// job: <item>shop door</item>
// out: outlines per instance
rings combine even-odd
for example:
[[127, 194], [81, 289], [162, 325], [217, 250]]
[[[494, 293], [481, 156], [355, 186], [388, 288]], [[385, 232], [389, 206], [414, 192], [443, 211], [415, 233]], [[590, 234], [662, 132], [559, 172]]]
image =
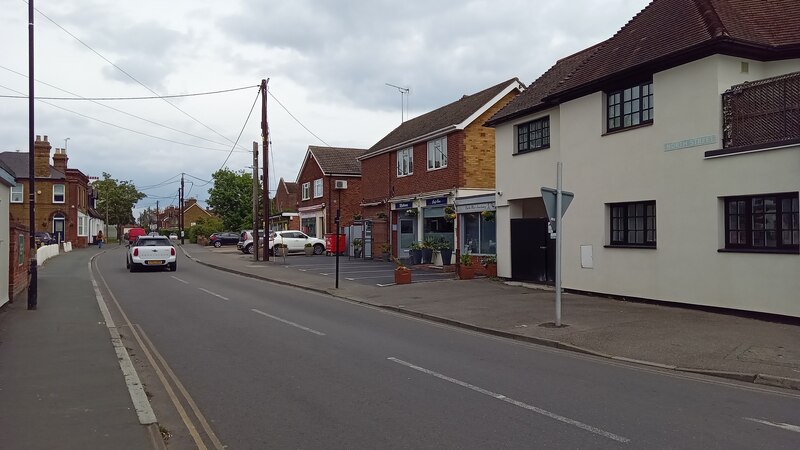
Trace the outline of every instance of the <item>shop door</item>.
[[53, 218], [53, 235], [59, 243], [63, 242], [64, 240], [65, 219], [63, 215], [59, 214]]
[[519, 281], [531, 281], [545, 283], [554, 281], [555, 257], [555, 240], [549, 239], [547, 218], [538, 218], [534, 219], [511, 219], [511, 278]]
[[417, 220], [415, 219], [399, 219], [398, 236], [398, 245], [399, 243], [398, 254], [398, 258], [407, 258], [409, 255], [409, 250], [412, 243], [416, 241], [416, 224]]

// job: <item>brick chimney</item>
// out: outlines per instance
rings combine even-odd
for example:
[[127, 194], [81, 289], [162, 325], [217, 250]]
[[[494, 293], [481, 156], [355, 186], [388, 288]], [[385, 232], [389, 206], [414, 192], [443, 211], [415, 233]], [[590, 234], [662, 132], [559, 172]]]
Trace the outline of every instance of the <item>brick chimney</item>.
[[53, 156], [53, 165], [55, 169], [59, 171], [63, 174], [67, 174], [66, 173], [68, 158], [66, 154], [66, 149], [62, 148], [55, 148], [55, 152]]
[[184, 210], [188, 209], [189, 208], [193, 205], [197, 203], [197, 200], [194, 198], [189, 198], [184, 200]]
[[48, 137], [46, 134], [42, 140], [41, 136], [37, 135], [34, 145], [34, 177], [50, 178], [50, 151], [52, 147], [48, 141]]

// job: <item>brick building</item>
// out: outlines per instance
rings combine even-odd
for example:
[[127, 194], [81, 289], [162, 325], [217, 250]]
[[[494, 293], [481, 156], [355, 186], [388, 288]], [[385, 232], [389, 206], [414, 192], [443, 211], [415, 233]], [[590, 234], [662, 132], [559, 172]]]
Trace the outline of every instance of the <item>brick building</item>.
[[[298, 214], [299, 212], [301, 230], [314, 237], [323, 238], [325, 233], [334, 233], [336, 212], [340, 207], [341, 226], [346, 227], [361, 219], [361, 166], [357, 158], [365, 153], [366, 149], [309, 146], [306, 156], [298, 174], [297, 183], [299, 189]], [[335, 188], [336, 181], [347, 181], [347, 188], [339, 190]], [[341, 206], [338, 204], [341, 196]]]
[[[91, 241], [89, 225], [89, 178], [78, 169], [67, 168], [68, 158], [64, 149], [55, 147], [52, 157], [53, 165], [50, 161], [52, 148], [46, 136], [37, 136], [34, 145], [34, 168], [36, 195], [36, 215], [35, 219], [36, 231], [45, 231], [51, 233], [60, 241], [68, 241], [78, 248], [87, 246]], [[0, 157], [16, 174], [17, 186], [11, 187], [10, 204], [11, 221], [25, 223], [29, 222], [28, 183], [28, 152], [2, 152]]]
[[481, 211], [494, 211], [495, 192], [495, 130], [482, 126], [485, 122], [523, 90], [525, 86], [516, 77], [471, 95], [466, 95], [457, 101], [405, 122], [372, 146], [360, 159], [364, 195], [361, 205], [365, 217], [373, 222], [372, 254], [379, 254], [381, 244], [392, 243], [394, 256], [407, 257], [410, 244], [424, 240], [447, 241], [456, 249], [468, 247], [473, 254], [490, 254], [495, 252], [489, 241], [494, 241], [491, 224], [482, 218]]
[[275, 195], [271, 200], [273, 214], [270, 218], [270, 229], [277, 231], [284, 230], [296, 230], [301, 229], [298, 211], [298, 184], [295, 182], [287, 182], [281, 177], [278, 183]]

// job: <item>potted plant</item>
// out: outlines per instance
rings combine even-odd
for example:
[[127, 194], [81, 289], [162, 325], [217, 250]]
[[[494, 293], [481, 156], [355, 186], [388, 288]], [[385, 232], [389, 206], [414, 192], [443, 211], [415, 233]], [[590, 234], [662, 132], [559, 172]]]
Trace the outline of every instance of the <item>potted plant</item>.
[[360, 221], [362, 219], [362, 215], [360, 213], [356, 213], [352, 215], [354, 221]]
[[390, 260], [392, 247], [389, 243], [382, 243], [380, 246], [382, 261], [387, 262]]
[[488, 255], [483, 257], [481, 261], [481, 265], [485, 268], [486, 276], [493, 278], [497, 278], [497, 262], [496, 255]]
[[460, 255], [458, 271], [459, 279], [466, 280], [474, 278], [475, 274], [475, 270], [472, 263], [472, 258], [469, 252], [465, 252]]
[[420, 243], [421, 257], [421, 264], [431, 264], [433, 258], [434, 240], [430, 237], [425, 239]]
[[376, 216], [377, 218], [382, 220], [387, 218], [387, 214], [383, 212], [378, 212]]
[[409, 253], [411, 262], [411, 264], [421, 264], [422, 257], [421, 248], [420, 244], [416, 241], [411, 243], [409, 247], [410, 249]]
[[488, 222], [494, 222], [495, 218], [495, 211], [485, 210], [480, 213], [483, 219]]
[[444, 217], [446, 221], [451, 222], [455, 220], [457, 216], [455, 208], [451, 206], [446, 206], [444, 209]]
[[416, 209], [407, 209], [405, 213], [408, 217], [416, 217], [418, 213], [418, 210]]
[[313, 245], [310, 243], [306, 243], [304, 246], [304, 251], [306, 256], [312, 256], [313, 254]]
[[359, 238], [357, 238], [353, 240], [353, 249], [354, 257], [359, 258], [361, 257], [363, 249], [363, 240]]
[[411, 284], [411, 270], [407, 267], [397, 258], [393, 258], [393, 259], [397, 266], [394, 272], [395, 284]]
[[437, 245], [437, 249], [440, 253], [442, 260], [443, 266], [448, 266], [451, 264], [452, 254], [453, 251], [452, 246], [448, 240], [443, 238], [439, 240]]
[[275, 243], [273, 247], [273, 253], [278, 257], [284, 257], [287, 255], [288, 251], [288, 246], [287, 244], [279, 243]]

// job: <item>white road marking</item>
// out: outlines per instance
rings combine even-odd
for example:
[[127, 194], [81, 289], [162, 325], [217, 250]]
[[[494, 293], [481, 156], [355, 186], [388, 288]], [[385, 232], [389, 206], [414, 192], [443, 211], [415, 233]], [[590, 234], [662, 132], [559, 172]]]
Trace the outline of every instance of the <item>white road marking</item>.
[[174, 276], [170, 276], [174, 279], [180, 282], [185, 284], [189, 284], [190, 283], [186, 281]]
[[750, 418], [745, 417], [744, 419], [750, 421], [759, 423], [775, 427], [795, 432], [800, 433], [800, 426], [783, 423], [775, 423], [760, 419]]
[[203, 288], [198, 288], [198, 289], [211, 295], [219, 298], [225, 300], [231, 300], [221, 295], [208, 290]]
[[450, 377], [412, 364], [390, 356], [389, 360], [421, 372], [455, 384], [519, 407], [547, 417], [579, 428], [604, 437], [623, 443], [629, 443], [630, 439], [606, 431], [583, 423], [548, 411], [507, 397]]
[[287, 320], [274, 316], [264, 312], [257, 309], [250, 309], [254, 312], [278, 321], [300, 329], [320, 336], [325, 336], [325, 333], [320, 332], [303, 326]]

